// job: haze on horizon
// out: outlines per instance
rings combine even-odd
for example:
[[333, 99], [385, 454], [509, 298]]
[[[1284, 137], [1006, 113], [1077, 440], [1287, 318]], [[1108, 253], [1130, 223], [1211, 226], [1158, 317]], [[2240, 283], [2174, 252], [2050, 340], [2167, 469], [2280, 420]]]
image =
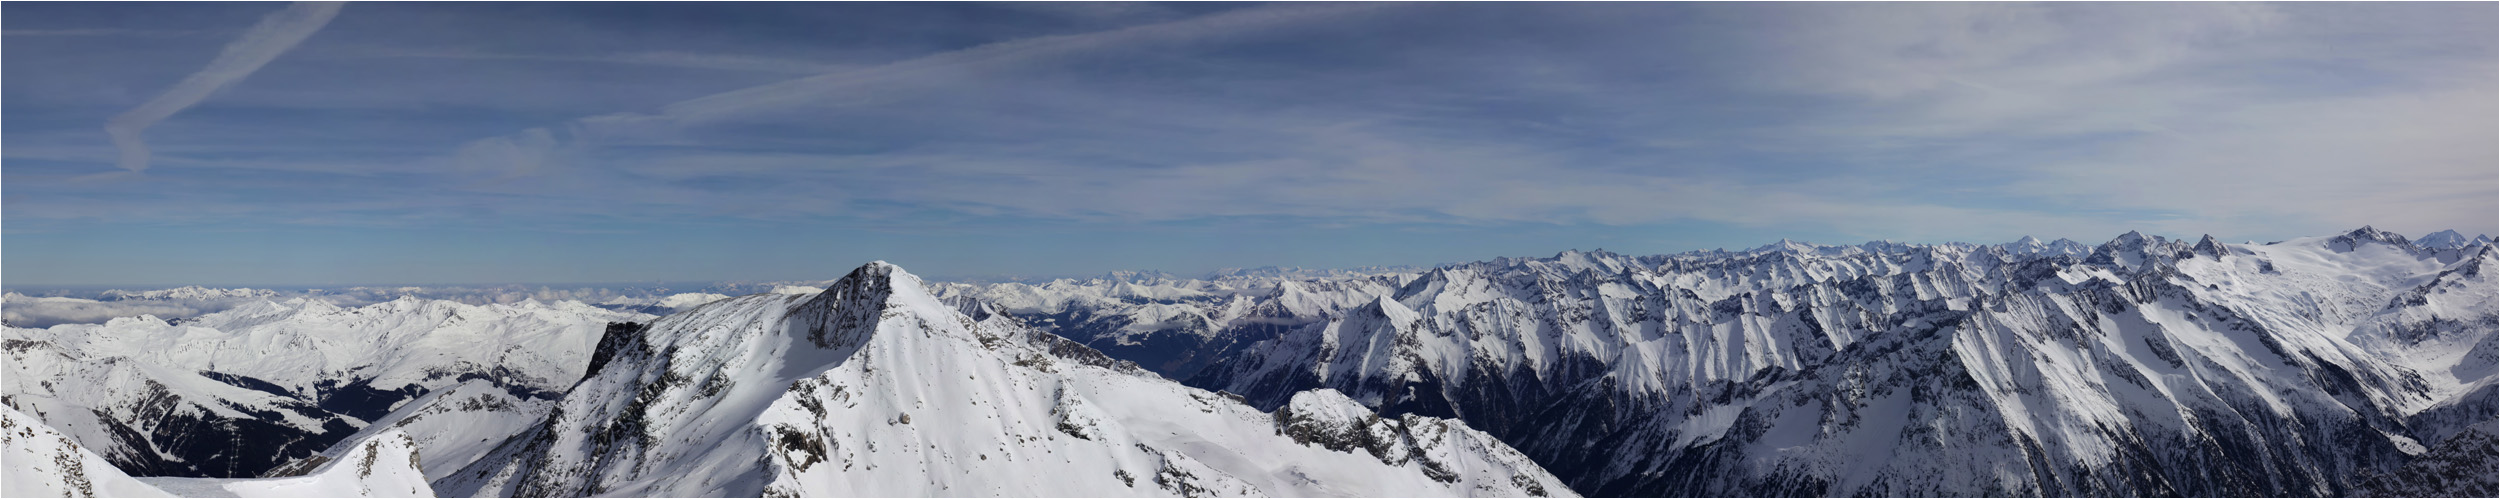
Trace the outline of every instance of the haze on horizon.
[[1222, 267], [1420, 265], [1600, 248], [1633, 255], [1758, 246], [1781, 238], [1842, 245], [1872, 240], [1994, 243], [2029, 236], [2097, 243], [2123, 232], [2263, 241], [2336, 233], [2368, 225], [2414, 237], [2437, 230], [2500, 233], [2500, 11], [2484, 3], [1606, 4], [574, 3], [7, 3], [0, 9], [0, 278], [6, 286], [827, 280], [868, 260], [888, 260], [923, 275], [1079, 274], [1154, 268], [1187, 275]]

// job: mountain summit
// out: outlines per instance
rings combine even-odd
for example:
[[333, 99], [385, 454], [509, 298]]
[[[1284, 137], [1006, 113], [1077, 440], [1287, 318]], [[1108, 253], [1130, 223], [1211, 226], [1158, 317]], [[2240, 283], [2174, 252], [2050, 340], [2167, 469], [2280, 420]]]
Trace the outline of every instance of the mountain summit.
[[[1238, 393], [1261, 408], [1301, 405], [1312, 388], [1328, 388], [1381, 414], [1457, 418], [1504, 439], [1589, 495], [1611, 496], [2032, 495], [2345, 495], [2399, 492], [2473, 496], [2496, 480], [2473, 450], [2493, 448], [2489, 398], [2500, 313], [2492, 246], [2430, 251], [2383, 231], [2368, 229], [2268, 244], [2228, 244], [2209, 237], [2184, 241], [2131, 232], [2095, 246], [2026, 240], [2004, 245], [1873, 243], [1852, 247], [1781, 244], [1750, 252], [1709, 251], [1640, 257], [1569, 252], [1550, 258], [1503, 258], [1405, 275], [1283, 282], [1190, 300], [1135, 302], [1110, 297], [1066, 296], [1060, 316], [1206, 318], [1207, 349], [1167, 355], [1216, 359], [1186, 376], [1189, 385]], [[1152, 334], [1139, 320], [1112, 336], [1059, 321], [1060, 334], [1096, 342]], [[1004, 285], [990, 290], [950, 287], [949, 293], [1017, 297], [1031, 289]]]
[[1271, 415], [1223, 394], [1188, 388], [994, 313], [978, 320], [929, 294], [919, 277], [877, 261], [856, 269], [817, 295], [756, 294], [717, 302], [603, 339], [598, 357], [608, 359], [570, 392], [540, 426], [507, 441], [493, 453], [437, 484], [447, 495], [824, 496], [1043, 495], [1047, 496], [1248, 495], [1564, 495], [1571, 491], [1524, 456], [1462, 423], [1444, 419], [1315, 418], [1309, 414], [1371, 413], [1339, 396]]

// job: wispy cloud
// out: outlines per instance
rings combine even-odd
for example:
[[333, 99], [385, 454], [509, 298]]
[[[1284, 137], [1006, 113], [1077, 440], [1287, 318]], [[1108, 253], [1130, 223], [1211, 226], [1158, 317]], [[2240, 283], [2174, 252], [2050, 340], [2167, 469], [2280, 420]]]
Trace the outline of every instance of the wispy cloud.
[[568, 55], [439, 51], [388, 50], [369, 53], [351, 53], [346, 55], [360, 57], [440, 59], [488, 61], [553, 62], [640, 65], [709, 70], [796, 74], [819, 74], [852, 69], [845, 65], [793, 59], [736, 54], [723, 54], [676, 51], [656, 51], [593, 55]]
[[[1382, 8], [1378, 5], [1291, 5], [1233, 10], [1190, 19], [1141, 25], [1098, 32], [1038, 37], [986, 44], [850, 71], [837, 72], [695, 98], [665, 106], [661, 118], [674, 121], [695, 121], [721, 119], [758, 111], [776, 111], [788, 106], [861, 96], [850, 92], [942, 71], [1010, 64], [1101, 49], [1146, 44], [1179, 44], [1318, 20], [1344, 20], [1345, 16]], [[634, 115], [608, 115], [585, 120], [592, 123], [636, 121], [650, 117]]]
[[74, 29], [20, 29], [0, 30], [0, 36], [31, 36], [64, 37], [119, 36], [160, 37], [169, 36], [185, 36], [203, 33], [195, 30], [159, 30], [108, 28], [94, 28]]
[[[1060, 81], [996, 82], [1094, 52], [1207, 40], [1258, 43], [1240, 34], [1295, 23], [1344, 23], [1349, 6], [1295, 7], [1245, 10], [1107, 31], [1008, 41], [706, 96], [666, 105], [657, 113], [618, 113], [471, 143], [462, 153], [465, 163], [522, 175], [546, 172], [561, 157], [600, 162], [655, 180], [775, 183], [738, 191], [740, 199], [788, 195], [792, 200], [732, 211], [760, 215], [815, 206], [821, 214], [872, 215], [876, 209], [828, 199], [850, 198], [961, 211], [1107, 222], [1250, 216], [1337, 217], [1377, 223], [1545, 223], [1623, 225], [1700, 220], [1758, 226], [1809, 224], [1869, 235], [1945, 235], [1959, 231], [2075, 233], [2124, 230], [2186, 207], [2145, 200], [2110, 205], [2144, 214], [2127, 220], [2051, 209], [1976, 206], [1937, 196], [1908, 177], [1833, 183], [1739, 181], [1673, 152], [1644, 158], [1640, 148], [1592, 155], [1587, 148], [1457, 128], [1430, 109], [1411, 117], [1381, 106], [1276, 113], [1273, 101], [1209, 101], [1205, 94], [1113, 93]], [[1737, 54], [1769, 62], [1731, 73], [1743, 83], [1776, 92], [1859, 100], [1806, 123], [1720, 133], [1711, 146], [1747, 139], [1767, 148], [1813, 140], [1820, 153], [1920, 156], [1923, 163], [2005, 160], [1988, 141], [2016, 143], [2113, 134], [2178, 136], [2172, 126], [2197, 104], [2234, 90], [2201, 80], [2157, 81], [2173, 72], [2231, 57], [2230, 50], [2281, 27], [2282, 13], [2238, 5], [2077, 15], [2045, 6], [1850, 6], [1802, 11], [1781, 19]], [[736, 129], [766, 123], [807, 129], [900, 102], [940, 102], [939, 93], [1013, 102], [1051, 121], [1031, 124], [989, 106], [965, 111], [925, 106], [895, 120], [948, 120], [981, 130], [1032, 130], [1043, 144], [996, 145], [975, 141], [866, 154], [725, 153], [707, 128]], [[1540, 53], [1469, 57], [1467, 70], [1506, 79], [1500, 98], [1569, 101], [1600, 109], [1644, 107], [1644, 89], [1588, 75], [1589, 67], [1539, 62]], [[1622, 140], [1653, 132], [1637, 124], [1540, 122], [1544, 130]], [[623, 144], [709, 144], [696, 154], [648, 149], [629, 158], [599, 158], [596, 149]], [[2028, 160], [1991, 166], [2046, 180], [2065, 176], [2064, 164]], [[1295, 91], [1245, 81], [1224, 86], [1256, 92]], [[1427, 95], [1467, 86], [1416, 88]]]
[[[375, 4], [372, 17], [352, 16], [276, 68], [218, 93], [218, 107], [157, 125], [160, 170], [93, 175], [114, 149], [90, 130], [147, 79], [91, 67], [137, 55], [177, 69], [198, 58], [165, 39], [13, 40], [8, 146], [9, 230], [75, 232], [86, 225], [139, 223], [463, 231], [486, 226], [548, 234], [703, 230], [722, 242], [869, 229], [854, 245], [942, 237], [983, 247], [1006, 232], [1073, 242], [1022, 261], [1113, 260], [1084, 231], [1132, 234], [1196, 231], [1184, 238], [1137, 235], [1133, 253], [1180, 252], [1185, 238], [1212, 247], [1341, 249], [1342, 227], [1385, 234], [1421, 226], [1456, 241], [1536, 238], [1537, 251], [1607, 238], [1647, 238], [1664, 250], [1792, 239], [2009, 240], [2020, 235], [2098, 239], [2133, 229], [2263, 240], [2373, 226], [2409, 233], [2500, 226], [2491, 4], [1941, 4], [1287, 4], [1098, 5], [890, 4]], [[38, 19], [11, 3], [11, 28], [123, 28], [104, 14]], [[227, 7], [203, 11], [247, 19], [262, 12]], [[939, 251], [892, 242], [888, 251]]]
[[344, 2], [298, 2], [267, 16], [226, 47], [208, 66], [186, 78], [155, 98], [108, 121], [105, 128], [119, 152], [118, 166], [132, 172], [143, 172], [148, 169], [150, 152], [141, 135], [147, 128], [197, 103], [221, 89], [243, 79], [322, 28], [337, 14]]
[[2167, 215], [2134, 224], [2181, 232], [2322, 231], [2371, 224], [2413, 231], [2492, 225], [2500, 130], [2486, 115], [2495, 108], [2489, 22], [2437, 18], [2438, 12], [2322, 5], [2212, 3], [2167, 5], [1941, 4], [1908, 10], [1860, 5], [1795, 10], [1807, 38], [1779, 47], [1759, 83], [1848, 102], [1791, 131], [1795, 140], [1852, 147], [1907, 174], [1947, 164], [1933, 174], [2014, 178], [1996, 188], [2068, 209], [2117, 208]]

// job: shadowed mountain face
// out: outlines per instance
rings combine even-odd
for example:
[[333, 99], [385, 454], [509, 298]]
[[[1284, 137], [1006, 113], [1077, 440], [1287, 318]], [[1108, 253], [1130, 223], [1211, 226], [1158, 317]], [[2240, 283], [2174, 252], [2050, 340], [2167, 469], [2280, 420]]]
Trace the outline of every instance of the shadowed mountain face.
[[[1085, 321], [1043, 323], [1077, 341], [1145, 345], [1105, 351], [1152, 361], [1200, 357], [1207, 364], [1163, 371], [1195, 386], [1237, 393], [1261, 408], [1282, 407], [1295, 392], [1326, 386], [1382, 413], [1456, 417], [1521, 449], [1585, 494], [1601, 496], [1976, 495], [2350, 495], [2369, 492], [2356, 476], [2423, 476], [2491, 447], [2492, 402], [2471, 397], [2495, 371], [2494, 251], [2489, 244], [2413, 244], [2398, 236], [2366, 228], [2345, 234], [2256, 245], [2177, 241], [2131, 233], [2095, 247], [2072, 244], [1814, 246], [1790, 243], [1750, 250], [1646, 257], [1570, 252], [1546, 259], [1502, 259], [1430, 270], [1330, 280], [1094, 282], [940, 287], [942, 294]], [[2450, 478], [2460, 492], [2499, 481], [2487, 469]], [[1159, 336], [1191, 336], [1195, 351], [1160, 347]]]
[[[1640, 257], [1579, 251], [1424, 269], [1322, 275], [1116, 276], [1035, 284], [931, 284], [882, 262], [862, 267], [821, 292], [776, 292], [713, 301], [658, 319], [574, 303], [480, 306], [412, 299], [348, 309], [308, 301], [262, 302], [176, 324], [146, 318], [8, 331], [7, 405], [57, 435], [25, 452], [106, 462], [133, 475], [244, 477], [307, 473], [380, 440], [399, 442], [432, 491], [453, 495], [1042, 495], [2151, 496], [2489, 496], [2500, 451], [2494, 372], [2500, 370], [2500, 257], [2485, 239], [2406, 238], [2369, 229], [2254, 246], [2126, 234], [2096, 247], [2072, 243], [1820, 246], [1784, 242], [1751, 250]], [[41, 482], [69, 489], [117, 480], [63, 466]], [[239, 483], [147, 479], [170, 490], [230, 490]]]
[[328, 449], [427, 393], [474, 381], [515, 398], [552, 400], [581, 375], [583, 362], [605, 324], [648, 317], [570, 302], [556, 304], [478, 305], [408, 298], [350, 309], [300, 297], [284, 301], [262, 300], [175, 324], [151, 317], [113, 319], [103, 324], [70, 324], [41, 329], [8, 328], [0, 353], [7, 356], [6, 393], [0, 393], [0, 403], [36, 417], [134, 476], [254, 478]]
[[1333, 391], [1296, 394], [1294, 409], [1269, 413], [1223, 395], [1180, 385], [1070, 341], [1031, 329], [1002, 314], [950, 304], [929, 294], [919, 278], [879, 261], [860, 268], [816, 295], [762, 294], [730, 299], [611, 333], [594, 355], [597, 367], [537, 426], [506, 441], [491, 453], [436, 483], [437, 490], [457, 496], [929, 496], [956, 495], [1139, 496], [1528, 496], [1569, 495], [1569, 490], [1525, 456], [1459, 421], [1419, 416], [1387, 420]]

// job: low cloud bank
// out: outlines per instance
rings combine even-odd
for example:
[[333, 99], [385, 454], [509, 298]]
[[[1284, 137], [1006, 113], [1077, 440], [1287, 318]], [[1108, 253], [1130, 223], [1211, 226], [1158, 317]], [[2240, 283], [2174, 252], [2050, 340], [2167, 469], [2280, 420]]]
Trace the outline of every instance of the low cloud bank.
[[42, 328], [60, 324], [79, 323], [100, 323], [113, 318], [152, 315], [162, 318], [180, 318], [196, 316], [205, 312], [195, 307], [163, 301], [101, 301], [81, 298], [61, 297], [32, 297], [12, 292], [0, 299], [0, 322], [13, 327]]
[[461, 302], [474, 305], [574, 301], [604, 308], [665, 315], [734, 296], [767, 292], [812, 293], [822, 290], [830, 281], [773, 281], [769, 282], [727, 282], [676, 286], [658, 285], [601, 285], [562, 287], [519, 285], [466, 286], [386, 286], [288, 289], [187, 287], [145, 290], [114, 289], [99, 291], [10, 291], [0, 296], [0, 322], [10, 327], [43, 328], [61, 324], [101, 323], [114, 318], [151, 315], [168, 320], [179, 320], [217, 312], [263, 300], [281, 301], [299, 298], [325, 301], [343, 307], [355, 307], [407, 297]]

